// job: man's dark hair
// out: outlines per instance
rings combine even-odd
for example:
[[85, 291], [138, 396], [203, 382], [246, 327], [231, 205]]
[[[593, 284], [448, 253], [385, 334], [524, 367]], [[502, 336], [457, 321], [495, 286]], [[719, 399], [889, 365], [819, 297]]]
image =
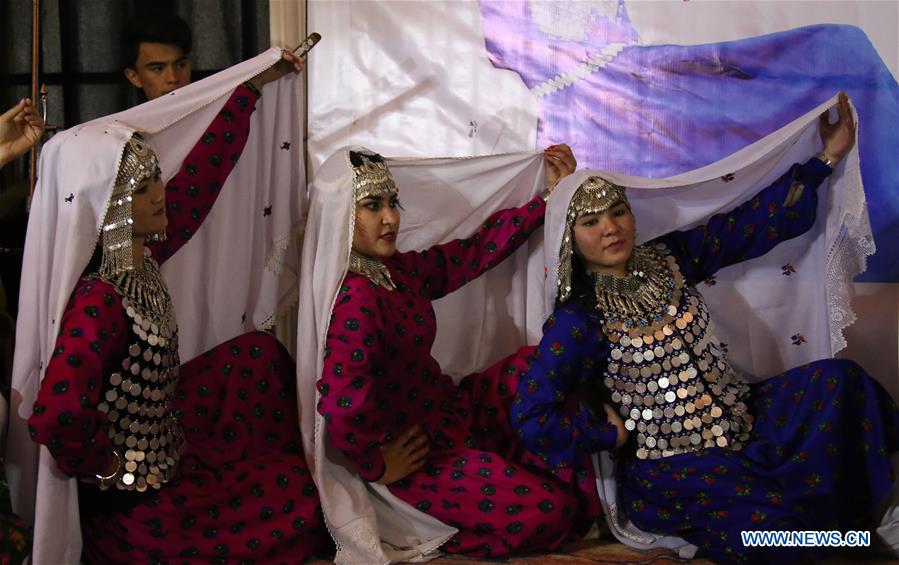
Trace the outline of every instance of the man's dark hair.
[[190, 53], [192, 45], [192, 33], [188, 23], [172, 12], [141, 12], [128, 21], [122, 31], [121, 40], [121, 68], [135, 68], [141, 42], [142, 43], [158, 43], [177, 46], [186, 55]]

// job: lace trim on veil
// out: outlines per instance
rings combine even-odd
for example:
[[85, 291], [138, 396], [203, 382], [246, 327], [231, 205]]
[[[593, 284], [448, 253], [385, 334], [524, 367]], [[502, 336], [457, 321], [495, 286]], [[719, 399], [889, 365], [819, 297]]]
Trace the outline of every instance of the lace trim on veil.
[[857, 320], [857, 316], [852, 307], [853, 285], [854, 278], [867, 269], [867, 257], [873, 255], [876, 249], [868, 214], [866, 201], [861, 179], [858, 160], [848, 159], [844, 162], [847, 169], [843, 173], [845, 185], [842, 189], [842, 202], [843, 210], [836, 236], [829, 244], [825, 275], [825, 289], [827, 300], [830, 340], [833, 355], [848, 345], [843, 331]]

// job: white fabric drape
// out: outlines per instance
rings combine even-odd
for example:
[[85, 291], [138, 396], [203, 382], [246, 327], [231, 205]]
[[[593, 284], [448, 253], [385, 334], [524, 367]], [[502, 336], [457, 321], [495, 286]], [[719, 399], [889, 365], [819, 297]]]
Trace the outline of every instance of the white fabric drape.
[[[270, 45], [286, 49], [294, 49], [306, 36], [306, 0], [269, 0], [269, 11]], [[295, 306], [285, 309], [276, 316], [272, 330], [276, 336], [287, 348], [295, 358], [297, 315], [297, 310]], [[302, 146], [298, 146], [299, 158], [303, 159], [307, 153], [304, 135]], [[309, 53], [306, 57], [306, 68], [311, 69], [314, 64], [314, 55]], [[302, 232], [298, 232], [295, 244], [298, 252], [301, 247]], [[302, 124], [308, 123], [304, 105], [303, 111], [300, 115]], [[306, 98], [306, 81], [309, 75], [303, 74], [304, 102]], [[296, 263], [300, 262], [297, 253]]]
[[[833, 100], [755, 144], [713, 165], [668, 179], [624, 177], [603, 171], [581, 171], [564, 180], [550, 198], [544, 234], [534, 234], [522, 249], [483, 277], [435, 303], [439, 327], [433, 353], [447, 373], [460, 377], [483, 368], [521, 345], [539, 341], [542, 324], [552, 307], [561, 229], [567, 204], [576, 187], [590, 174], [601, 174], [632, 188], [629, 192], [643, 240], [691, 225], [743, 202], [787, 170], [793, 162], [802, 162], [818, 151], [817, 117]], [[317, 400], [315, 382], [321, 374], [324, 342], [334, 301], [348, 261], [352, 230], [352, 177], [345, 150], [327, 159], [313, 181], [300, 280], [300, 320], [298, 328], [298, 374], [304, 449], [313, 466], [329, 528], [338, 544], [338, 563], [385, 563], [433, 553], [453, 531], [377, 488], [377, 495], [349, 469], [341, 455], [328, 448], [325, 423], [315, 410]], [[842, 322], [832, 314], [848, 307], [849, 282], [864, 263], [870, 237], [856, 151], [852, 152], [820, 188], [819, 220], [810, 232], [766, 256], [720, 272], [715, 289], [730, 287], [722, 298], [703, 288], [723, 338], [734, 344], [751, 344], [752, 355], [732, 346], [732, 356], [745, 361], [771, 356], [778, 371], [814, 358], [829, 357], [838, 347]], [[459, 159], [389, 159], [404, 206], [398, 244], [401, 250], [420, 249], [472, 233], [492, 211], [522, 204], [542, 187], [542, 155], [530, 153]], [[734, 322], [755, 313], [757, 303], [781, 292], [788, 294], [771, 315], [786, 325], [796, 317], [811, 317], [817, 328], [806, 336], [805, 348], [794, 347], [789, 340], [742, 340], [746, 330]], [[790, 278], [780, 274], [785, 260], [798, 267]], [[724, 281], [739, 274], [750, 283], [732, 284]], [[601, 487], [600, 494], [613, 508], [616, 500]], [[653, 542], [676, 547], [678, 541], [663, 537]], [[734, 173], [734, 180], [725, 183], [721, 177]], [[741, 296], [735, 303], [731, 292]]]
[[[276, 63], [281, 50], [273, 49], [253, 59], [133, 109], [84, 124], [58, 134], [44, 147], [26, 238], [14, 364], [6, 467], [14, 510], [34, 526], [33, 563], [79, 563], [81, 550], [76, 481], [59, 472], [48, 450], [31, 442], [26, 424], [53, 349], [63, 309], [96, 244], [124, 144], [136, 130], [142, 132], [159, 155], [164, 181], [170, 178], [236, 86]], [[201, 230], [162, 268], [171, 292], [180, 328], [182, 359], [187, 360], [222, 341], [267, 322], [294, 287], [296, 265], [290, 265], [289, 237], [297, 227], [304, 203], [304, 176], [302, 160], [278, 147], [285, 141], [301, 146], [297, 79], [292, 77], [267, 85], [254, 113], [250, 137], [243, 154]], [[271, 207], [271, 214], [264, 217], [262, 205]]]

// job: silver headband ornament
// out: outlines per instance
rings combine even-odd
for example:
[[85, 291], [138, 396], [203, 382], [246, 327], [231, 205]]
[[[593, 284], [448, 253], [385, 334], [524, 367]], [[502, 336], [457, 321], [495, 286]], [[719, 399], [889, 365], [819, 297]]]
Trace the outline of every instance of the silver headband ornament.
[[[132, 202], [134, 190], [143, 182], [156, 176], [159, 172], [159, 163], [155, 152], [142, 140], [138, 134], [134, 134], [124, 147], [119, 167], [101, 231], [102, 258], [99, 272], [105, 276], [112, 276], [133, 269], [132, 232]], [[158, 236], [154, 239], [160, 239], [165, 236]]]

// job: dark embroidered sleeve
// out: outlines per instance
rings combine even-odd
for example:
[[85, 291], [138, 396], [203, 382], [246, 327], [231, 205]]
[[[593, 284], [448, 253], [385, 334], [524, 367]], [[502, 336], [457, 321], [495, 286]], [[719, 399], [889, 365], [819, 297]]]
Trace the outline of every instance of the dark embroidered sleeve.
[[125, 353], [127, 334], [126, 316], [119, 296], [112, 286], [104, 282], [95, 280], [79, 283], [63, 315], [55, 348], [44, 375], [28, 424], [33, 441], [47, 446], [61, 471], [72, 476], [92, 476], [106, 472], [112, 464], [112, 444], [108, 436], [108, 421], [106, 415], [97, 409], [108, 375], [115, 371]]
[[154, 258], [161, 264], [185, 244], [201, 226], [216, 200], [220, 190], [239, 159], [248, 139], [250, 128], [250, 119], [259, 96], [241, 84], [234, 92], [182, 163], [180, 170], [166, 185], [166, 211], [168, 222], [165, 241], [148, 243]]
[[[833, 170], [814, 157], [803, 165], [795, 164], [782, 176], [751, 199], [730, 212], [714, 215], [706, 224], [689, 230], [672, 232], [655, 240], [665, 244], [677, 259], [688, 283], [697, 284], [724, 267], [763, 255], [781, 242], [798, 236], [809, 230], [815, 222], [817, 203], [817, 188]], [[788, 207], [784, 205], [793, 183], [800, 183], [804, 186], [800, 199]]]
[[528, 370], [520, 380], [511, 413], [511, 420], [524, 446], [549, 464], [558, 467], [569, 466], [583, 456], [602, 450], [614, 450], [618, 429], [607, 421], [605, 413], [595, 413], [578, 402], [577, 393], [582, 379], [600, 379], [602, 374], [595, 361], [602, 352], [596, 350], [596, 336], [592, 335], [576, 306], [566, 305], [556, 309], [544, 324], [543, 335]]
[[322, 374], [317, 384], [320, 395], [317, 410], [327, 420], [330, 442], [354, 462], [361, 477], [373, 482], [383, 475], [385, 467], [380, 447], [385, 440], [385, 427], [382, 420], [389, 416], [378, 405], [375, 392], [376, 380], [380, 374], [378, 360], [384, 348], [384, 338], [377, 300], [368, 280], [362, 277], [351, 277], [342, 285], [334, 308], [326, 339], [326, 350]]

